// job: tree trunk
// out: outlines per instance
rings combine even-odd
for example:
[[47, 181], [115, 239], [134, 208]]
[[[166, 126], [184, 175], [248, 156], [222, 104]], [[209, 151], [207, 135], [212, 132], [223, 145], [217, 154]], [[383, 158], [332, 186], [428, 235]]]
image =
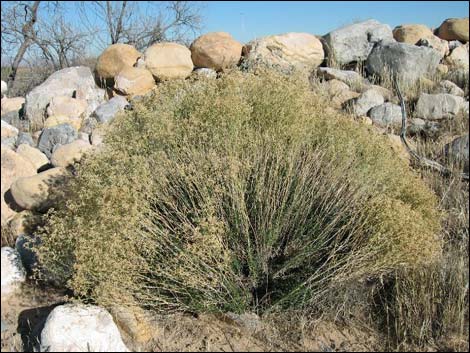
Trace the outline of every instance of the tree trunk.
[[26, 13], [29, 9], [31, 12], [31, 16], [29, 21], [25, 23], [22, 29], [24, 40], [19, 49], [11, 66], [11, 72], [8, 78], [7, 84], [10, 88], [15, 80], [18, 68], [23, 58], [25, 53], [28, 48], [32, 43], [32, 39], [34, 36], [34, 25], [37, 19], [37, 12], [40, 1], [35, 1], [32, 7], [27, 6], [26, 4], [25, 9]]

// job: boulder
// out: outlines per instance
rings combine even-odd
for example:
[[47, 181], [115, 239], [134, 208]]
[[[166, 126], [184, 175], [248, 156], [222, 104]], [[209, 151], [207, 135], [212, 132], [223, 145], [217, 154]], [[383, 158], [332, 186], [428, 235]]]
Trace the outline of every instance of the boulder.
[[273, 68], [285, 73], [289, 73], [295, 70], [304, 70], [309, 72], [319, 66], [324, 61], [324, 53], [321, 41], [314, 35], [307, 33], [298, 33], [292, 32], [284, 34], [268, 36], [254, 40], [246, 44], [244, 48], [244, 58], [243, 65], [247, 68], [251, 70], [261, 67]]
[[18, 147], [16, 152], [23, 157], [29, 161], [35, 168], [37, 170], [47, 166], [49, 164], [49, 160], [45, 154], [43, 153], [38, 149], [26, 144], [20, 144]]
[[47, 116], [65, 116], [71, 118], [78, 118], [82, 119], [84, 114], [88, 110], [87, 101], [84, 99], [79, 99], [66, 96], [57, 96], [52, 98], [48, 107], [47, 108]]
[[7, 114], [11, 112], [18, 112], [22, 109], [23, 105], [25, 102], [25, 98], [21, 97], [6, 98], [6, 97], [1, 99], [1, 115]]
[[24, 268], [21, 262], [20, 257], [17, 251], [10, 247], [1, 247], [1, 290], [2, 300], [5, 296], [9, 296], [17, 292], [21, 285], [26, 279], [26, 273]]
[[449, 41], [456, 40], [463, 42], [469, 42], [469, 17], [466, 18], [450, 18], [445, 20], [440, 26], [437, 30], [437, 34], [439, 38]]
[[384, 103], [384, 99], [382, 95], [378, 91], [374, 89], [368, 89], [357, 97], [347, 102], [346, 102], [352, 109], [353, 114], [357, 116], [367, 115], [369, 110]]
[[[37, 255], [31, 247], [31, 244], [39, 245], [40, 239], [39, 237], [34, 237], [25, 233], [21, 233], [16, 239], [15, 244], [15, 248], [19, 255], [23, 266], [28, 274], [33, 273], [34, 269], [38, 267], [38, 259]], [[28, 211], [21, 211], [24, 212], [30, 212]]]
[[469, 70], [467, 69], [462, 68], [458, 68], [456, 69], [450, 70], [446, 76], [445, 75], [445, 79], [451, 81], [464, 90], [467, 86], [468, 88], [470, 78], [469, 77]]
[[364, 80], [362, 76], [358, 73], [354, 71], [348, 70], [342, 70], [331, 68], [323, 67], [319, 67], [316, 71], [317, 76], [321, 78], [321, 79], [330, 80], [334, 79], [339, 80], [349, 85], [354, 85], [361, 84]]
[[1, 97], [2, 97], [7, 94], [8, 88], [7, 83], [5, 81], [1, 80]]
[[441, 39], [436, 36], [431, 36], [433, 37], [424, 38], [420, 39], [416, 44], [417, 45], [431, 48], [435, 50], [440, 54], [441, 58], [441, 59], [447, 55], [448, 55], [450, 50], [447, 41]]
[[430, 29], [426, 26], [421, 24], [406, 24], [397, 26], [393, 30], [393, 36], [396, 41], [411, 44], [415, 44], [421, 39], [430, 37], [434, 35]]
[[69, 124], [61, 124], [53, 127], [43, 129], [38, 142], [38, 149], [42, 152], [50, 159], [54, 150], [54, 149], [61, 145], [64, 145], [72, 142], [78, 138], [78, 134], [76, 129]]
[[325, 42], [325, 49], [330, 63], [335, 63], [341, 65], [348, 64], [354, 62], [360, 62], [366, 60], [375, 44], [381, 41], [387, 42], [394, 41], [392, 30], [388, 25], [379, 22], [375, 20], [370, 20], [345, 26], [326, 34], [323, 38]]
[[36, 174], [36, 168], [27, 159], [15, 152], [1, 145], [1, 227], [6, 226], [9, 220], [15, 216], [16, 212], [8, 206], [7, 201], [11, 201], [10, 190], [11, 184], [15, 182], [18, 178], [31, 176]]
[[123, 111], [125, 107], [129, 104], [125, 97], [120, 96], [116, 96], [108, 101], [102, 104], [94, 111], [93, 116], [98, 122], [103, 123], [107, 123], [112, 121], [118, 112]]
[[98, 76], [103, 79], [114, 79], [125, 67], [133, 67], [142, 54], [136, 50], [133, 46], [126, 44], [122, 44], [114, 44], [105, 49], [105, 50], [98, 58], [95, 70]]
[[345, 102], [354, 98], [357, 98], [360, 94], [350, 90], [348, 85], [341, 81], [334, 79], [327, 81], [322, 83], [321, 87], [322, 91], [327, 92], [329, 97], [331, 106], [340, 109]]
[[[15, 215], [9, 222], [8, 227], [15, 238], [23, 234], [28, 234], [30, 230], [30, 226], [32, 222], [39, 221], [39, 216], [28, 210], [23, 210]], [[21, 256], [21, 251], [20, 254]]]
[[114, 89], [120, 93], [128, 96], [145, 95], [155, 87], [155, 81], [150, 71], [146, 69], [142, 68], [130, 67], [125, 67], [115, 78], [115, 84]]
[[158, 43], [151, 46], [145, 51], [144, 58], [147, 69], [152, 73], [154, 77], [160, 81], [175, 79], [183, 79], [189, 76], [193, 69], [193, 63], [191, 59], [191, 51], [185, 46], [175, 43], [170, 43], [166, 42], [164, 43]]
[[11, 194], [17, 205], [26, 210], [45, 211], [52, 206], [54, 197], [51, 193], [51, 190], [64, 182], [67, 172], [65, 168], [57, 167], [42, 172], [33, 176], [21, 178], [17, 179], [11, 186]]
[[369, 75], [374, 75], [384, 78], [391, 75], [396, 75], [399, 81], [403, 85], [411, 85], [415, 83], [424, 76], [434, 74], [441, 58], [439, 53], [433, 49], [425, 47], [420, 47], [404, 43], [380, 43], [375, 46], [371, 52], [366, 62], [366, 69]]
[[438, 120], [452, 118], [456, 116], [459, 112], [463, 103], [464, 99], [460, 97], [449, 94], [430, 94], [422, 93], [419, 98], [415, 110], [415, 117], [427, 120]]
[[392, 126], [393, 128], [400, 129], [402, 122], [401, 106], [388, 102], [375, 107], [370, 110], [368, 114], [372, 121], [376, 124], [381, 127], [385, 127]]
[[54, 73], [43, 83], [35, 88], [27, 94], [25, 106], [26, 115], [35, 130], [42, 128], [46, 114], [46, 108], [55, 96], [63, 96], [74, 97], [78, 99], [85, 99], [87, 102], [87, 108], [83, 116], [86, 117], [94, 111], [98, 105], [104, 102], [105, 95], [105, 91], [96, 86], [94, 77], [91, 71], [88, 67], [81, 66], [77, 67], [72, 67], [60, 70]]
[[40, 352], [128, 352], [129, 350], [123, 342], [119, 331], [110, 314], [104, 309], [97, 306], [78, 304], [68, 304], [55, 307], [48, 316], [41, 334], [41, 341]]
[[468, 43], [465, 45], [463, 45], [456, 48], [450, 53], [450, 55], [445, 58], [445, 63], [449, 66], [454, 69], [456, 68], [460, 68], [464, 69], [468, 71], [469, 67], [469, 47]]
[[19, 132], [16, 142], [16, 147], [20, 146], [21, 144], [25, 144], [31, 146], [35, 145], [34, 144], [34, 142], [30, 133], [23, 132]]
[[71, 125], [74, 129], [79, 130], [81, 127], [83, 122], [82, 118], [73, 118], [63, 115], [55, 115], [47, 118], [44, 122], [44, 128], [48, 128], [55, 127], [55, 126], [63, 124], [67, 124]]
[[459, 161], [463, 163], [463, 168], [465, 173], [469, 173], [469, 134], [462, 136], [455, 139], [452, 142], [445, 145], [444, 150], [445, 155], [452, 160]]
[[444, 93], [462, 97], [464, 96], [464, 91], [454, 83], [448, 80], [442, 80], [438, 85], [436, 91], [436, 93]]
[[240, 60], [242, 52], [242, 44], [232, 38], [230, 34], [223, 32], [210, 32], [199, 37], [190, 45], [191, 56], [194, 66], [201, 68], [209, 68], [218, 71], [237, 65]]
[[1, 120], [1, 139], [2, 141], [7, 138], [14, 137], [16, 141], [16, 139], [19, 133], [19, 130], [15, 127], [9, 124], [3, 120]]
[[76, 162], [80, 161], [84, 154], [91, 149], [90, 143], [85, 141], [81, 139], [77, 139], [71, 143], [64, 145], [58, 147], [53, 153], [51, 158], [51, 162], [54, 167], [66, 167]]

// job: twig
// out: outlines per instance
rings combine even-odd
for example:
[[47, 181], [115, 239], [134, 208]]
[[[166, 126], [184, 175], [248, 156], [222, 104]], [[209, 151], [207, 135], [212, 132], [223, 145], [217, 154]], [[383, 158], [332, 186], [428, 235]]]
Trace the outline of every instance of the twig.
[[[400, 101], [402, 116], [402, 125], [400, 137], [403, 143], [407, 149], [410, 154], [421, 164], [429, 167], [440, 172], [445, 176], [449, 176], [452, 175], [452, 171], [448, 168], [437, 162], [429, 159], [425, 157], [418, 155], [416, 151], [412, 150], [408, 143], [406, 139], [407, 116], [406, 112], [405, 103], [398, 84], [396, 77], [394, 75], [393, 81], [398, 97]], [[467, 181], [469, 180], [469, 174], [461, 172], [463, 173], [459, 173], [461, 178]]]

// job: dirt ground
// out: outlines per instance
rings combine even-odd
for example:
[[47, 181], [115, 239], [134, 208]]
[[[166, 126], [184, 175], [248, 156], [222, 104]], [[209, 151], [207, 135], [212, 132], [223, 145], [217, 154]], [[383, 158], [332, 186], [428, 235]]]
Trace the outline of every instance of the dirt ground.
[[[155, 352], [172, 351], [218, 351], [222, 352], [243, 351], [251, 352], [260, 351], [318, 351], [322, 352], [339, 351], [374, 351], [380, 346], [380, 340], [376, 334], [365, 329], [351, 328], [341, 328], [331, 322], [319, 322], [312, 328], [281, 329], [279, 324], [282, 320], [276, 320], [278, 324], [261, 320], [254, 314], [236, 315], [232, 314], [218, 315], [201, 315], [197, 317], [183, 314], [154, 317], [146, 320], [147, 330], [150, 334], [135, 340], [130, 333], [120, 328], [124, 341], [132, 351], [151, 351]], [[1, 314], [2, 321], [1, 352], [37, 351], [40, 333], [48, 314], [56, 306], [64, 302], [65, 298], [64, 293], [39, 288], [24, 284], [21, 295], [15, 295], [6, 301], [2, 299]]]

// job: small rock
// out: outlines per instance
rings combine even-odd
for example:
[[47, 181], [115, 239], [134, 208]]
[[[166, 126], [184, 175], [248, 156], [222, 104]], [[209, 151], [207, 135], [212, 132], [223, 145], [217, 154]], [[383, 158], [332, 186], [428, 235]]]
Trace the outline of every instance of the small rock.
[[193, 71], [193, 75], [194, 75], [197, 77], [203, 77], [212, 79], [216, 79], [217, 77], [217, 73], [215, 70], [208, 68], [198, 68]]
[[77, 130], [73, 128], [70, 124], [61, 124], [48, 128], [44, 128], [39, 138], [38, 149], [42, 152], [49, 158], [51, 158], [54, 149], [60, 145], [68, 144], [72, 142], [78, 138]]
[[444, 93], [462, 97], [464, 96], [464, 91], [455, 84], [452, 82], [448, 80], [444, 80], [439, 83], [437, 87], [436, 93]]
[[460, 97], [448, 94], [430, 94], [422, 93], [419, 98], [416, 107], [415, 112], [415, 116], [422, 119], [427, 120], [438, 120], [451, 118], [455, 117], [458, 113], [461, 107], [464, 100]]
[[32, 137], [30, 133], [23, 132], [19, 132], [18, 137], [16, 141], [16, 145], [17, 147], [22, 144], [25, 144], [30, 146], [34, 146], [34, 142]]
[[1, 291], [2, 299], [7, 295], [11, 295], [19, 289], [21, 284], [26, 280], [26, 275], [25, 270], [21, 262], [20, 257], [17, 251], [10, 247], [1, 247]]
[[402, 124], [402, 115], [401, 106], [388, 102], [372, 108], [369, 112], [369, 116], [375, 124], [380, 125], [378, 126], [384, 127], [391, 126], [395, 128], [400, 129]]
[[110, 314], [103, 308], [96, 306], [77, 304], [67, 304], [55, 307], [49, 315], [47, 319], [41, 334], [41, 342], [40, 351], [45, 352], [127, 352], [130, 351], [123, 342], [119, 331]]
[[125, 107], [129, 104], [125, 97], [119, 96], [115, 96], [107, 102], [101, 105], [94, 111], [93, 115], [97, 120], [98, 122], [103, 123], [107, 123], [112, 121], [117, 113], [124, 110]]
[[358, 97], [345, 103], [350, 104], [352, 108], [352, 112], [357, 116], [367, 115], [368, 111], [372, 108], [384, 103], [384, 99], [382, 95], [378, 91], [374, 89], [369, 89], [363, 93]]
[[317, 76], [321, 78], [326, 80], [330, 80], [335, 79], [343, 82], [349, 85], [356, 84], [361, 84], [364, 80], [362, 76], [358, 73], [354, 71], [348, 70], [342, 70], [331, 68], [323, 67], [319, 67], [316, 71]]
[[2, 80], [1, 83], [1, 96], [4, 97], [2, 96], [6, 95], [7, 91], [8, 91], [8, 87], [6, 82]]

